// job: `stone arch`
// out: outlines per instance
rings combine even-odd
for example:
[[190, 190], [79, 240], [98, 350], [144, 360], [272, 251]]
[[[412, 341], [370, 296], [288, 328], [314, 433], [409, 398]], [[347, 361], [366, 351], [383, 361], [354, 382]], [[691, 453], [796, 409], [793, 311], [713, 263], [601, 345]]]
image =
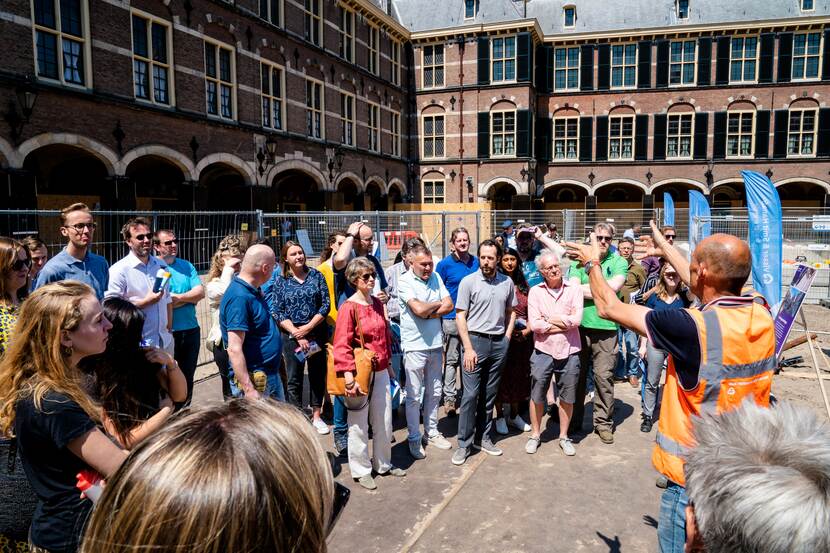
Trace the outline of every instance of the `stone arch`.
[[370, 175], [363, 184], [362, 192], [366, 193], [370, 184], [375, 183], [382, 194], [386, 194], [387, 190], [387, 186], [379, 175]]
[[506, 99], [498, 99], [490, 105], [488, 109], [490, 111], [504, 111], [517, 110], [518, 108], [517, 104], [513, 101]]
[[21, 164], [18, 158], [17, 152], [15, 150], [6, 140], [0, 137], [0, 167], [7, 168], [18, 168]]
[[571, 179], [556, 179], [558, 180], [549, 181], [544, 184], [544, 190], [555, 187], [558, 185], [570, 185], [578, 187], [583, 189], [587, 191], [588, 195], [592, 195], [592, 191], [590, 186], [580, 181], [575, 180]]
[[84, 136], [71, 133], [44, 133], [29, 139], [18, 148], [18, 158], [22, 163], [31, 152], [40, 148], [51, 145], [63, 145], [76, 147], [85, 151], [102, 162], [106, 169], [108, 176], [112, 176], [123, 173], [116, 153], [103, 144]]
[[400, 179], [396, 178], [392, 178], [389, 182], [386, 189], [386, 193], [387, 195], [391, 192], [393, 188], [397, 188], [402, 196], [406, 196], [406, 187], [404, 183]]
[[800, 97], [791, 101], [789, 105], [789, 109], [818, 109], [820, 106], [819, 102], [816, 99], [808, 97]]
[[823, 188], [826, 192], [826, 193], [830, 194], [830, 184], [822, 180], [810, 177], [794, 177], [790, 178], [784, 179], [774, 183], [775, 188], [792, 183], [808, 183], [816, 185]]
[[496, 177], [484, 184], [479, 186], [479, 197], [487, 198], [492, 188], [498, 184], [502, 183], [506, 183], [512, 186], [516, 192], [516, 194], [526, 194], [527, 183], [520, 183], [507, 177]]
[[445, 113], [446, 109], [443, 105], [437, 104], [433, 104], [429, 103], [424, 106], [420, 111], [420, 115], [440, 115]]
[[642, 183], [633, 179], [619, 178], [614, 179], [610, 179], [599, 183], [594, 186], [591, 192], [592, 195], [596, 195], [596, 191], [603, 187], [612, 185], [617, 184], [625, 184], [633, 186], [641, 189], [644, 194], [648, 193], [648, 187]]
[[636, 116], [636, 111], [633, 106], [625, 104], [627, 105], [620, 105], [614, 106], [609, 109], [608, 114], [610, 116], [632, 115]]
[[124, 174], [128, 166], [135, 160], [144, 156], [155, 156], [166, 160], [177, 166], [182, 172], [185, 178], [192, 181], [198, 181], [198, 173], [195, 169], [193, 162], [187, 157], [179, 152], [166, 146], [157, 144], [150, 144], [137, 147], [129, 151], [121, 160], [118, 166], [119, 170], [119, 174]]
[[216, 163], [224, 164], [237, 170], [240, 172], [247, 186], [253, 186], [256, 182], [256, 178], [253, 169], [249, 163], [232, 154], [224, 153], [215, 153], [204, 157], [198, 162], [194, 169], [196, 180], [200, 179], [204, 170], [209, 166]]
[[[714, 208], [723, 207], [731, 207], [732, 201], [740, 201], [743, 206], [745, 199], [744, 184], [742, 178], [731, 177], [717, 181], [712, 186], [710, 190], [711, 204]], [[724, 201], [728, 201], [730, 205], [726, 205]]]
[[665, 179], [654, 184], [648, 187], [647, 193], [652, 194], [658, 188], [665, 185], [677, 183], [685, 184], [699, 189], [704, 195], [708, 195], [709, 191], [705, 184], [699, 182], [692, 179], [682, 178], [672, 178], [668, 179]]
[[328, 185], [328, 180], [317, 167], [305, 161], [296, 159], [289, 159], [277, 163], [269, 170], [264, 181], [268, 186], [272, 186], [274, 179], [281, 173], [292, 170], [304, 173], [309, 176], [315, 181], [319, 192], [332, 190]]
[[684, 101], [676, 101], [669, 106], [665, 113], [670, 114], [695, 113], [694, 105], [688, 102]]
[[359, 193], [364, 185], [360, 177], [356, 174], [347, 170], [346, 172], [341, 172], [335, 180], [333, 188], [334, 191], [337, 191], [342, 181], [346, 180], [350, 180], [356, 184]]
[[727, 107], [727, 111], [750, 111], [758, 109], [756, 103], [749, 99], [743, 98], [737, 98], [739, 99], [734, 99], [728, 103]]

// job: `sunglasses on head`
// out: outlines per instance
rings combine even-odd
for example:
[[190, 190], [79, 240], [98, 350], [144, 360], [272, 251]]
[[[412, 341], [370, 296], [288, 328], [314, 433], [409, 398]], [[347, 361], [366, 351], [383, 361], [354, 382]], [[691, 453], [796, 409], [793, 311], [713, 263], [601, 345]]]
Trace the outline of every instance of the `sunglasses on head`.
[[362, 275], [359, 277], [362, 281], [367, 282], [372, 279], [375, 279], [377, 275], [373, 272], [369, 273], [367, 273]]
[[23, 260], [18, 258], [12, 265], [12, 271], [19, 271], [25, 268], [29, 269], [32, 264], [31, 259], [27, 259]]

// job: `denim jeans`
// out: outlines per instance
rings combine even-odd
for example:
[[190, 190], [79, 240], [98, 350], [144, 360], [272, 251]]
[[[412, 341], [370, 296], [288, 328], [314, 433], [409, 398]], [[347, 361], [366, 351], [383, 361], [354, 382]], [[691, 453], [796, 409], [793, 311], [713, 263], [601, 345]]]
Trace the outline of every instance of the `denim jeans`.
[[[258, 373], [263, 374], [266, 378], [265, 390], [259, 393], [265, 397], [269, 397], [278, 401], [285, 402], [285, 392], [279, 372], [279, 362], [265, 367], [248, 367], [249, 376], [255, 383]], [[231, 368], [230, 373], [230, 381], [232, 393], [234, 397], [243, 397], [244, 393], [239, 386]]]
[[340, 444], [345, 445], [348, 435], [348, 431], [349, 429], [347, 411], [343, 396], [332, 396], [333, 408], [333, 437], [336, 445]]
[[659, 386], [663, 370], [664, 363], [668, 355], [666, 351], [653, 347], [650, 342], [647, 347], [647, 372], [644, 381], [644, 392], [642, 396], [642, 408], [643, 414], [653, 418], [657, 403]]
[[492, 339], [470, 334], [470, 342], [477, 356], [477, 362], [474, 370], [469, 371], [462, 367], [463, 390], [458, 423], [458, 448], [467, 448], [474, 444], [479, 444], [483, 439], [491, 440], [490, 431], [492, 423], [492, 411], [499, 386], [501, 373], [507, 354], [508, 342], [503, 335]]
[[615, 371], [615, 375], [619, 378], [627, 378], [633, 376], [639, 377], [641, 360], [639, 354], [639, 337], [634, 331], [621, 327], [617, 333], [620, 346]]
[[668, 486], [662, 494], [659, 516], [658, 529], [658, 537], [659, 549], [661, 553], [684, 553], [686, 538], [686, 518], [685, 509], [688, 504], [688, 498], [685, 488], [670, 481]]

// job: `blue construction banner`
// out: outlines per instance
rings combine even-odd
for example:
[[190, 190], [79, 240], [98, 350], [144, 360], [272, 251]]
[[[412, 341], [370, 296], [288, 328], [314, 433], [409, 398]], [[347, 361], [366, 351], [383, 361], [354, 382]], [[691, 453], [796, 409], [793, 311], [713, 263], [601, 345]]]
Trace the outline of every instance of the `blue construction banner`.
[[706, 198], [700, 191], [690, 190], [689, 193], [689, 257], [698, 243], [711, 234], [711, 212]]
[[755, 290], [764, 296], [771, 308], [773, 314], [777, 313], [781, 300], [782, 270], [782, 242], [783, 236], [781, 203], [776, 189], [771, 181], [765, 175], [751, 171], [741, 171], [745, 188], [749, 218], [749, 235], [748, 240], [752, 257], [752, 279]]
[[672, 196], [668, 192], [664, 192], [663, 199], [663, 226], [675, 226], [675, 221], [674, 204]]

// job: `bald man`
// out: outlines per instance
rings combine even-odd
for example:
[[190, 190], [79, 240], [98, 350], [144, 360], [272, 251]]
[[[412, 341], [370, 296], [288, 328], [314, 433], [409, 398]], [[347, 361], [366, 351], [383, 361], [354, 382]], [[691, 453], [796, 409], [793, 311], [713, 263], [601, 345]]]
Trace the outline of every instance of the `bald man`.
[[615, 321], [647, 337], [654, 346], [670, 353], [655, 448], [652, 457], [653, 466], [669, 480], [661, 501], [658, 537], [661, 553], [683, 553], [685, 546], [685, 510], [688, 500], [685, 489], [684, 456], [695, 444], [690, 431], [693, 417], [706, 413], [721, 413], [737, 407], [748, 397], [764, 407], [768, 405], [772, 375], [776, 366], [774, 325], [771, 315], [763, 305], [751, 296], [741, 296], [741, 290], [751, 271], [751, 257], [748, 244], [732, 235], [715, 234], [700, 242], [693, 253], [691, 263], [666, 239], [652, 221], [651, 226], [658, 252], [675, 268], [681, 278], [703, 303], [699, 309], [653, 311], [643, 306], [622, 303], [599, 271], [591, 270], [599, 264], [599, 249], [592, 234], [592, 245], [567, 244], [571, 254], [585, 265], [593, 297], [601, 317]]
[[241, 264], [240, 273], [232, 279], [222, 299], [220, 306], [220, 329], [231, 367], [230, 374], [234, 395], [242, 395], [249, 399], [256, 399], [264, 395], [284, 402], [284, 390], [279, 374], [281, 358], [281, 338], [260, 287], [271, 279], [276, 262], [275, 253], [270, 247], [260, 244], [248, 248]]

